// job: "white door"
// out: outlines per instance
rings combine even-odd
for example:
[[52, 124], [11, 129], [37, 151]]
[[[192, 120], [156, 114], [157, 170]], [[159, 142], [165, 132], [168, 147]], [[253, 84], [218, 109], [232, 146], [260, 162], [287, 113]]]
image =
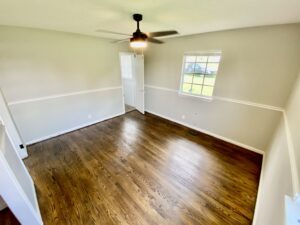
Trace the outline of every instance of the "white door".
[[140, 112], [144, 114], [144, 56], [135, 54], [134, 57], [134, 65], [135, 83], [136, 83], [135, 88], [135, 108]]

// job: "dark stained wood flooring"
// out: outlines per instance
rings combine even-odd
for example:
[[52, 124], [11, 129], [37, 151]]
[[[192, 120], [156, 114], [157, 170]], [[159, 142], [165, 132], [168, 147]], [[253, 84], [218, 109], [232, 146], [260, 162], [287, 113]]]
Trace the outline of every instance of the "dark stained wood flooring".
[[11, 209], [7, 208], [1, 211], [0, 212], [0, 225], [20, 225], [20, 224], [13, 214], [10, 210]]
[[73, 225], [78, 224], [88, 225], [92, 224], [153, 225], [176, 224], [227, 225], [251, 224], [253, 216], [259, 180], [262, 157], [257, 154], [198, 132], [193, 132], [189, 129], [182, 126], [149, 114], [143, 115], [134, 111], [121, 116], [60, 136], [29, 146], [29, 157], [25, 162], [36, 185], [41, 212], [45, 224]]

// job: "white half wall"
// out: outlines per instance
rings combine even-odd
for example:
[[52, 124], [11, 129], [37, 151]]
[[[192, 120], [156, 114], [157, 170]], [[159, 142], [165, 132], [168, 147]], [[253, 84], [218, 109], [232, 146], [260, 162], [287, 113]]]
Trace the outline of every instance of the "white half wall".
[[30, 143], [50, 137], [96, 122], [118, 115], [124, 112], [119, 56], [119, 52], [128, 50], [127, 46], [112, 44], [110, 40], [75, 34], [43, 30], [0, 26], [0, 85], [13, 117], [25, 143]]
[[211, 101], [202, 100], [196, 97], [185, 96], [181, 95], [175, 90], [166, 90], [155, 87], [146, 86], [146, 111], [164, 116], [176, 121], [197, 129], [206, 133], [212, 134], [231, 142], [256, 151], [261, 152], [267, 148], [270, 139], [276, 127], [277, 122], [281, 116], [282, 112], [252, 106], [248, 105], [215, 99]]
[[14, 103], [10, 104], [11, 111], [26, 143], [28, 144], [47, 139], [54, 136], [70, 131], [122, 114], [123, 110], [122, 87], [116, 87], [109, 89], [102, 89], [81, 93], [75, 93], [64, 96], [52, 97], [24, 102]]

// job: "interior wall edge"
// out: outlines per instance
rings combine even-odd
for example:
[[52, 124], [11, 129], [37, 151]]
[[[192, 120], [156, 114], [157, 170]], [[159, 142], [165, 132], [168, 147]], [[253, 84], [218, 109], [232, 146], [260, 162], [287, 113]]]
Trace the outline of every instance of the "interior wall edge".
[[293, 197], [300, 193], [300, 185], [298, 173], [295, 153], [295, 149], [294, 144], [292, 140], [291, 131], [289, 126], [288, 119], [286, 111], [284, 111], [283, 114], [283, 118], [285, 129], [286, 138], [287, 138], [288, 151], [290, 162], [292, 178], [293, 187], [294, 195]]
[[263, 155], [266, 153], [262, 150], [239, 142], [214, 133], [210, 131], [203, 129], [194, 126], [172, 118], [153, 111], [148, 109], [145, 109], [146, 112], [150, 113], [168, 120], [182, 125], [186, 127], [190, 128], [214, 137], [227, 142], [241, 147], [246, 149], [257, 153]]
[[91, 122], [85, 123], [78, 126], [73, 127], [69, 129], [64, 130], [59, 132], [54, 133], [40, 138], [32, 140], [26, 142], [26, 145], [30, 145], [43, 141], [59, 136], [76, 130], [93, 125], [97, 123], [117, 117], [122, 115], [125, 114], [125, 111], [120, 112], [122, 113], [113, 114], [107, 117], [101, 119], [95, 120]]
[[[207, 100], [210, 101], [217, 100], [234, 103], [250, 106], [260, 108], [265, 109], [282, 112], [282, 113], [284, 112], [284, 108], [278, 107], [275, 106], [258, 103], [247, 101], [237, 99], [227, 98], [228, 97], [213, 96], [211, 100]], [[171, 89], [163, 87], [158, 86], [150, 85], [145, 84], [145, 88], [146, 87], [154, 89], [167, 91], [171, 92], [175, 92], [179, 94], [180, 94], [179, 90]], [[186, 95], [189, 97], [199, 98], [200, 102], [202, 100], [201, 97], [195, 96], [190, 96]], [[208, 101], [205, 99], [203, 99], [203, 101]]]
[[252, 225], [256, 225], [257, 224], [258, 210], [262, 200], [263, 185], [264, 173], [264, 169], [266, 162], [265, 163], [267, 155], [268, 154], [263, 154], [262, 161], [261, 169], [260, 173], [260, 177], [258, 187], [256, 201], [255, 205], [253, 218]]

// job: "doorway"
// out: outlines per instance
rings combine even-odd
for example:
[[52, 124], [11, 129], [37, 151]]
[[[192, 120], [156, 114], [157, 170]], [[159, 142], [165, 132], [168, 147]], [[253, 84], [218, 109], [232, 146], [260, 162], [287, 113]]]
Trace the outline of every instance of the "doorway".
[[144, 56], [135, 54], [130, 52], [121, 52], [120, 55], [121, 76], [122, 80], [123, 96], [124, 103], [125, 113], [127, 113], [131, 111], [136, 110], [144, 114]]

